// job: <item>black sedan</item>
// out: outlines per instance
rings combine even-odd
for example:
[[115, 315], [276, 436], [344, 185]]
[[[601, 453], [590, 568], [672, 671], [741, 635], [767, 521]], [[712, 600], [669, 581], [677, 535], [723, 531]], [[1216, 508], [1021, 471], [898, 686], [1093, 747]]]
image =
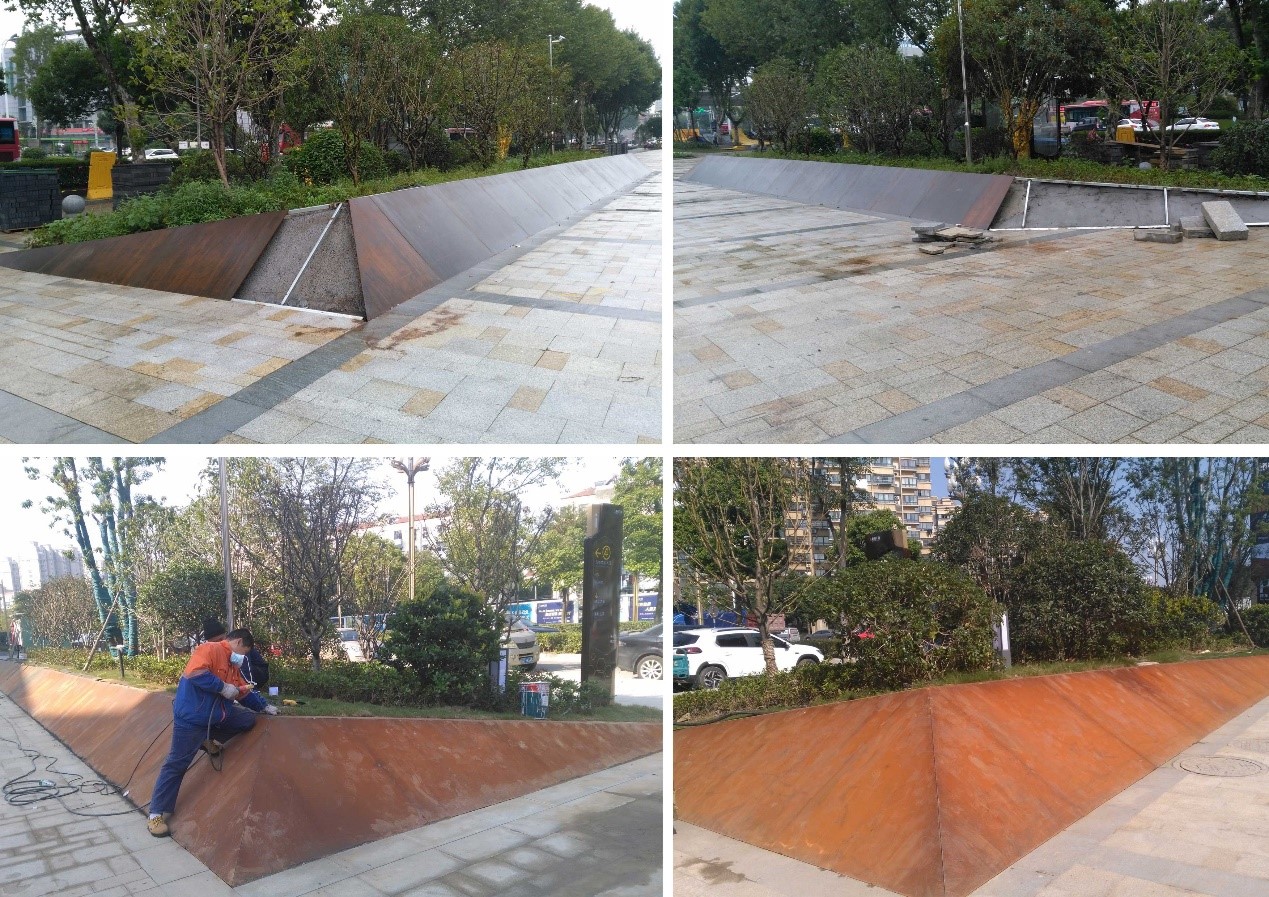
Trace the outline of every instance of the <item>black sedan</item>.
[[619, 669], [633, 672], [637, 677], [647, 679], [662, 679], [664, 674], [664, 645], [662, 631], [662, 624], [658, 624], [639, 632], [624, 633], [619, 636], [617, 652], [617, 664]]

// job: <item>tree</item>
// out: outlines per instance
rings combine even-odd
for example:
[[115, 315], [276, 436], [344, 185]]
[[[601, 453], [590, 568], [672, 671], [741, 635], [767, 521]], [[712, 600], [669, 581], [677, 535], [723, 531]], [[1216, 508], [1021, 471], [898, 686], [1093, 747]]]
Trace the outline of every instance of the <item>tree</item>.
[[87, 118], [109, 107], [110, 99], [109, 87], [92, 53], [83, 45], [63, 42], [54, 47], [48, 59], [38, 68], [28, 84], [26, 94], [40, 117], [45, 120], [64, 127], [75, 121]]
[[[167, 645], [174, 639], [181, 638], [191, 645], [199, 639], [203, 621], [209, 618], [223, 619], [225, 615], [225, 574], [220, 568], [196, 561], [179, 561], [158, 572], [141, 587], [138, 596], [138, 614], [149, 621], [158, 631], [158, 654], [165, 657]], [[236, 593], [241, 593], [241, 588], [235, 588]]]
[[995, 602], [1008, 607], [1014, 571], [1046, 542], [1056, 536], [1051, 526], [1039, 516], [1007, 498], [983, 490], [963, 494], [961, 508], [940, 532], [933, 545], [933, 554], [936, 560], [964, 569]]
[[[677, 0], [675, 7], [675, 45], [674, 56], [676, 72], [680, 64], [691, 68], [709, 91], [720, 119], [726, 119], [738, 126], [740, 114], [732, 98], [750, 70], [750, 62], [729, 52], [717, 38], [704, 26], [702, 19], [708, 0]], [[694, 104], [695, 95], [688, 99]], [[676, 75], [676, 87], [680, 78]]]
[[286, 602], [310, 653], [313, 670], [320, 669], [322, 642], [331, 629], [329, 620], [335, 609], [346, 549], [358, 523], [365, 519], [380, 497], [382, 487], [371, 479], [371, 460], [357, 458], [284, 458], [276, 459], [247, 459], [259, 462], [253, 493], [254, 512], [231, 534], [253, 564], [265, 570]]
[[100, 625], [97, 614], [92, 588], [88, 581], [77, 577], [60, 577], [46, 581], [39, 589], [29, 593], [24, 618], [27, 626], [26, 639], [28, 644], [39, 643], [63, 647], [76, 643], [86, 635], [94, 636]]
[[[998, 104], [1015, 158], [1029, 158], [1033, 121], [1043, 99], [1051, 94], [1055, 77], [1062, 76], [1066, 90], [1079, 90], [1100, 57], [1109, 20], [1104, 7], [1095, 0], [966, 0], [963, 7], [965, 55], [972, 65], [974, 80]], [[960, 82], [960, 44], [956, 19], [953, 15], [940, 24], [935, 37], [936, 52], [947, 83]]]
[[428, 509], [443, 522], [424, 537], [451, 581], [481, 596], [497, 611], [499, 620], [504, 620], [508, 606], [515, 601], [527, 569], [535, 563], [540, 541], [554, 516], [549, 508], [536, 515], [521, 501], [520, 492], [557, 480], [562, 460], [488, 457], [457, 460], [438, 475], [439, 502]]
[[601, 127], [609, 140], [614, 140], [624, 118], [647, 110], [661, 95], [661, 68], [651, 44], [634, 32], [628, 30], [616, 33], [617, 63], [608, 78], [597, 85], [592, 101]]
[[129, 145], [140, 147], [143, 143], [137, 104], [129, 87], [126, 65], [120, 63], [120, 51], [126, 27], [125, 19], [133, 16], [137, 10], [131, 0], [16, 0], [28, 21], [46, 22], [55, 29], [68, 19], [73, 19], [85, 44], [96, 60], [107, 83], [114, 103], [113, 113], [115, 121], [116, 147], [123, 148], [125, 132]]
[[[408, 560], [402, 551], [393, 543], [371, 532], [357, 533], [349, 540], [343, 565], [340, 589], [340, 600], [343, 614], [357, 616], [357, 633], [364, 657], [371, 658], [377, 657], [383, 620], [403, 601], [419, 597], [409, 595]], [[416, 575], [416, 592], [426, 596], [435, 585], [435, 579], [425, 581], [421, 589]]]
[[823, 121], [848, 135], [855, 147], [869, 153], [882, 151], [901, 155], [914, 118], [930, 101], [936, 90], [918, 61], [900, 55], [896, 50], [859, 46], [841, 46], [827, 54], [821, 62], [817, 76], [816, 90]]
[[1127, 490], [1119, 475], [1126, 462], [1117, 458], [1022, 458], [1012, 459], [1012, 470], [1018, 494], [1042, 512], [1072, 539], [1115, 540], [1126, 520], [1121, 504]]
[[[139, 640], [135, 608], [136, 590], [132, 567], [136, 535], [133, 521], [132, 488], [147, 479], [154, 468], [162, 464], [162, 459], [140, 457], [112, 458], [107, 466], [101, 457], [88, 458], [81, 469], [74, 458], [60, 457], [52, 460], [48, 479], [56, 491], [44, 499], [42, 509], [65, 528], [65, 534], [74, 539], [82, 554], [98, 609], [99, 622], [105, 625], [109, 645], [122, 645], [129, 656], [137, 654]], [[39, 481], [43, 473], [35, 463], [25, 468], [30, 479]], [[88, 525], [90, 518], [97, 528], [97, 543], [93, 542]]]
[[716, 582], [730, 591], [735, 607], [753, 619], [761, 637], [767, 674], [774, 675], [777, 669], [770, 631], [770, 616], [795, 610], [806, 589], [777, 587], [789, 569], [790, 555], [784, 532], [793, 483], [786, 461], [772, 458], [739, 457], [735, 458], [682, 458], [675, 461], [675, 547], [685, 565], [680, 574], [693, 578], [702, 588]]
[[1159, 129], [1144, 128], [1139, 139], [1160, 145], [1160, 165], [1167, 170], [1172, 149], [1186, 132], [1167, 130], [1181, 104], [1187, 103], [1192, 114], [1200, 114], [1238, 78], [1245, 60], [1228, 34], [1208, 26], [1204, 7], [1196, 0], [1151, 0], [1118, 13], [1101, 69], [1102, 76], [1115, 96], [1145, 104], [1152, 99], [1158, 102]]
[[559, 589], [563, 603], [562, 618], [566, 623], [570, 619], [569, 606], [569, 593], [583, 584], [584, 544], [587, 522], [584, 510], [574, 507], [565, 507], [556, 512], [540, 538], [537, 548], [534, 570], [536, 575], [551, 582], [553, 589]]
[[761, 140], [767, 137], [774, 143], [778, 143], [782, 151], [788, 151], [792, 136], [804, 128], [810, 107], [810, 81], [790, 60], [776, 59], [765, 64], [756, 71], [749, 85], [744, 92], [744, 103], [747, 113]]
[[825, 560], [829, 569], [843, 569], [851, 559], [851, 543], [846, 534], [846, 527], [861, 507], [870, 507], [870, 501], [866, 491], [855, 485], [866, 474], [868, 465], [863, 458], [811, 458], [804, 461], [793, 460], [795, 482], [804, 483], [808, 512], [814, 530], [816, 523], [830, 530], [832, 544]]
[[462, 124], [475, 132], [474, 146], [477, 160], [482, 167], [489, 167], [500, 156], [499, 140], [508, 129], [517, 103], [524, 102], [524, 94], [530, 87], [536, 63], [532, 54], [524, 48], [499, 42], [486, 42], [461, 49], [453, 56], [451, 72], [454, 81], [455, 113]]
[[[663, 555], [663, 490], [662, 463], [660, 458], [624, 459], [617, 479], [613, 501], [623, 508], [623, 533], [622, 560], [625, 571], [632, 575], [632, 593], [635, 606], [632, 619], [636, 618], [640, 577], [654, 576], [661, 582]], [[657, 620], [662, 619], [666, 591], [662, 582], [660, 598], [657, 605]]]
[[450, 99], [445, 91], [444, 60], [439, 43], [434, 34], [428, 31], [416, 31], [406, 28], [400, 36], [399, 44], [388, 60], [388, 76], [386, 80], [386, 120], [394, 136], [404, 150], [412, 168], [420, 166], [425, 144], [440, 128], [440, 122], [447, 112]]
[[258, 107], [282, 92], [293, 75], [289, 61], [295, 56], [292, 35], [295, 25], [289, 0], [143, 0], [138, 9], [138, 22], [146, 30], [147, 40], [141, 44], [141, 57], [156, 81], [162, 81], [167, 92], [189, 103], [205, 119], [212, 153], [223, 185], [230, 185], [225, 163], [226, 134], [235, 123], [238, 109]]
[[858, 36], [856, 22], [849, 4], [819, 0], [708, 0], [701, 17], [703, 26], [729, 53], [745, 61], [747, 67], [759, 66], [775, 58], [787, 58], [805, 69], [814, 64], [829, 48], [855, 40]]

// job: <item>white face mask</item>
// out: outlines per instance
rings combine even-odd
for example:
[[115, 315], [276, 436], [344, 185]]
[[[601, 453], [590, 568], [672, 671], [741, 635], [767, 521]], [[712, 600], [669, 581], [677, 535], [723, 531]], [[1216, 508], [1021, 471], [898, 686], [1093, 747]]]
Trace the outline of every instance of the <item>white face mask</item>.
[[245, 659], [245, 655], [240, 654], [231, 652], [230, 659], [232, 664], [236, 666], [240, 666]]

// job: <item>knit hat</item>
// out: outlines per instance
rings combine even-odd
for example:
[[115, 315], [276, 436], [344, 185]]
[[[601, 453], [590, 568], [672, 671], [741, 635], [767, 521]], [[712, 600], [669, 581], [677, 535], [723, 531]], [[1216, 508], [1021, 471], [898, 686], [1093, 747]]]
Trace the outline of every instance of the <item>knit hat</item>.
[[209, 641], [218, 638], [226, 634], [226, 629], [224, 625], [214, 618], [206, 618], [203, 623], [203, 639]]

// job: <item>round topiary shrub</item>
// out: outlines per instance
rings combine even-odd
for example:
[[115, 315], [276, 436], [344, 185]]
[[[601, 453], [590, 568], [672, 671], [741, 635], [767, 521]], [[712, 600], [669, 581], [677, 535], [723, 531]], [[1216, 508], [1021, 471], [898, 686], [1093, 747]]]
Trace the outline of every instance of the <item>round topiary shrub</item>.
[[[337, 130], [322, 130], [309, 135], [301, 146], [287, 153], [285, 157], [287, 166], [301, 179], [316, 184], [329, 184], [352, 177], [343, 139]], [[375, 144], [363, 140], [360, 145], [358, 163], [360, 180], [365, 181], [385, 177], [388, 170], [382, 153]]]
[[797, 154], [804, 155], [831, 156], [838, 152], [839, 141], [837, 136], [825, 128], [815, 128], [796, 133], [790, 140], [790, 151]]
[[1209, 162], [1223, 173], [1231, 176], [1250, 175], [1269, 177], [1269, 119], [1255, 121], [1239, 121], [1221, 135], [1220, 144], [1210, 153]]

